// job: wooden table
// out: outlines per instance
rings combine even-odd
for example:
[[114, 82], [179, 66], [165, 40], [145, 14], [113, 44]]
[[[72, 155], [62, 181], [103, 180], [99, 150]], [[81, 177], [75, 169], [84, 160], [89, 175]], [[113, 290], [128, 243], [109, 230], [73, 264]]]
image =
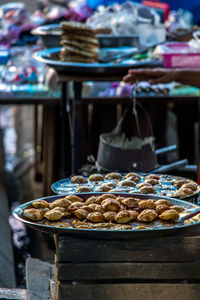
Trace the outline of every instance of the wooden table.
[[152, 239], [122, 240], [99, 240], [59, 236], [56, 237], [55, 279], [56, 285], [56, 292], [54, 300], [64, 300], [68, 299], [73, 300], [133, 300], [167, 300], [171, 299], [182, 300], [200, 300], [200, 228], [194, 232], [185, 236], [179, 235], [160, 237]]
[[27, 261], [26, 272], [28, 300], [45, 300], [50, 296], [50, 300], [133, 300], [169, 300], [173, 299], [180, 300], [199, 300], [200, 290], [200, 228], [193, 232], [184, 236], [180, 235], [158, 237], [153, 239], [121, 240], [100, 240], [58, 236], [55, 236], [56, 249], [55, 264], [54, 266], [36, 259], [29, 258]]

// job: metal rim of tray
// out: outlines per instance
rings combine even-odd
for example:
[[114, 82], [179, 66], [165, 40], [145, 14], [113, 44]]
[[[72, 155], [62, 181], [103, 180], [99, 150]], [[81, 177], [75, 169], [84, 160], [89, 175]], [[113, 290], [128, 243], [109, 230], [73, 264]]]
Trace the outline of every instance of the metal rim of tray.
[[[180, 225], [176, 227], [169, 227], [145, 229], [119, 230], [121, 231], [105, 229], [104, 230], [92, 229], [79, 229], [71, 227], [69, 228], [64, 228], [52, 226], [36, 223], [27, 219], [23, 216], [23, 210], [27, 207], [29, 207], [31, 203], [37, 200], [45, 200], [49, 202], [53, 201], [60, 198], [67, 196], [67, 195], [54, 196], [50, 196], [37, 199], [31, 201], [21, 205], [16, 208], [13, 212], [14, 217], [34, 229], [48, 233], [60, 234], [77, 235], [84, 237], [85, 236], [93, 238], [118, 239], [125, 239], [137, 237], [135, 235], [142, 237], [143, 234], [147, 234], [148, 237], [160, 235], [163, 235], [177, 233], [185, 229], [193, 228], [200, 225], [200, 221], [196, 222], [192, 224], [188, 224]], [[187, 209], [196, 208], [200, 206], [180, 200], [172, 198], [166, 197], [161, 198], [168, 200], [172, 203], [178, 205], [182, 205]], [[134, 196], [138, 198], [145, 199], [149, 199], [150, 195], [136, 194]], [[91, 196], [90, 193], [81, 194], [82, 198]], [[156, 196], [151, 195], [151, 199], [155, 199], [156, 200], [162, 197]], [[127, 194], [122, 194], [124, 193], [118, 194], [115, 195], [127, 197]], [[98, 193], [99, 196], [105, 193]]]
[[[200, 191], [200, 187], [198, 184], [198, 188], [196, 192], [196, 193], [190, 195], [182, 199], [181, 199], [174, 197], [168, 197], [172, 199], [177, 199], [182, 201], [188, 201], [192, 202], [197, 201]], [[62, 195], [66, 194], [66, 192], [62, 193], [58, 192], [56, 185], [59, 185], [68, 180], [70, 185], [70, 178], [72, 177], [67, 177], [69, 178], [64, 178], [57, 181], [51, 184], [51, 187], [52, 191], [58, 195]], [[188, 179], [187, 178], [179, 176], [169, 175], [171, 176], [175, 179], [179, 180], [186, 179]], [[137, 172], [135, 172], [141, 176], [146, 176], [151, 174], [152, 173]], [[124, 191], [123, 194], [127, 194], [134, 197], [135, 193], [131, 193], [133, 194]], [[71, 193], [79, 195], [86, 194], [84, 193], [78, 193], [74, 191], [71, 192]], [[98, 194], [98, 192], [97, 192], [92, 191], [87, 194]], [[119, 173], [123, 176], [127, 173], [123, 173], [117, 172]], [[148, 196], [152, 196], [155, 194], [145, 194]], [[167, 196], [158, 195], [154, 195], [157, 196], [161, 197], [165, 197]], [[155, 174], [158, 175], [168, 175], [166, 174]], [[104, 176], [105, 176], [105, 174], [101, 174]], [[107, 172], [110, 172], [108, 169]], [[106, 171], [105, 168], [104, 170]], [[119, 194], [121, 193], [116, 193]], [[87, 179], [87, 176], [86, 177]]]
[[54, 35], [59, 36], [61, 35], [61, 31], [55, 29], [61, 29], [60, 24], [50, 24], [48, 25], [40, 26], [36, 28], [31, 31], [31, 34], [36, 35], [42, 36], [49, 35]]
[[107, 71], [112, 71], [116, 72], [116, 70], [120, 71], [126, 71], [130, 68], [137, 68], [147, 66], [152, 67], [156, 67], [161, 66], [161, 65], [160, 61], [154, 61], [135, 62], [137, 63], [132, 62], [128, 62], [124, 61], [120, 63], [115, 63], [111, 62], [105, 63], [88, 63], [64, 62], [58, 59], [53, 59], [51, 55], [55, 55], [59, 53], [61, 49], [61, 47], [57, 48], [51, 48], [42, 50], [35, 53], [34, 52], [33, 58], [36, 60], [46, 64], [54, 68], [62, 68], [64, 72], [65, 70], [74, 71], [80, 72], [81, 70], [87, 72], [99, 73], [103, 73]]

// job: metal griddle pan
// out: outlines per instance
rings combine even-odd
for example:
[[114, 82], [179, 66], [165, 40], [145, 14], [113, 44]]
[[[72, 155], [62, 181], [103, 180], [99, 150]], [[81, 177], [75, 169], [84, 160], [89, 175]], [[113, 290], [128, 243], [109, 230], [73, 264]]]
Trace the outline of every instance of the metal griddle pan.
[[[13, 214], [16, 218], [32, 228], [43, 232], [61, 235], [77, 236], [82, 238], [101, 239], [126, 239], [149, 238], [153, 238], [158, 236], [162, 236], [174, 234], [183, 234], [186, 232], [190, 232], [196, 229], [196, 227], [200, 225], [200, 221], [189, 224], [180, 224], [173, 227], [162, 227], [158, 229], [146, 229], [124, 230], [111, 230], [107, 229], [102, 230], [86, 229], [66, 228], [54, 227], [40, 224], [39, 222], [34, 222], [29, 220], [24, 217], [23, 212], [24, 209], [29, 207], [34, 200], [17, 207], [14, 211]], [[170, 201], [174, 205], [184, 206], [186, 210], [187, 209], [192, 209], [200, 207], [198, 206], [184, 201], [166, 197], [150, 196], [148, 195], [136, 194], [133, 196], [142, 199], [166, 199]], [[41, 198], [49, 202], [53, 202], [57, 199], [62, 198], [67, 195], [60, 195], [62, 196], [55, 195], [57, 196], [52, 196]], [[81, 194], [82, 199], [86, 199], [92, 195], [91, 193], [89, 194]], [[120, 195], [124, 197], [130, 197], [130, 195], [124, 194], [117, 194], [118, 196]], [[102, 193], [96, 194], [94, 195], [101, 195]], [[81, 196], [78, 193], [77, 196]]]

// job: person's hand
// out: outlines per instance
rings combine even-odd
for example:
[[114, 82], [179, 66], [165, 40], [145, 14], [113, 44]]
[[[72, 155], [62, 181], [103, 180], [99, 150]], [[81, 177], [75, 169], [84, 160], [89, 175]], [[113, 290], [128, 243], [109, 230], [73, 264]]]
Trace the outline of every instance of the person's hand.
[[164, 83], [168, 83], [174, 81], [178, 81], [178, 73], [176, 70], [168, 69], [130, 69], [128, 72], [128, 73], [123, 79], [124, 82], [131, 84], [135, 83], [137, 81], [149, 81], [150, 84]]

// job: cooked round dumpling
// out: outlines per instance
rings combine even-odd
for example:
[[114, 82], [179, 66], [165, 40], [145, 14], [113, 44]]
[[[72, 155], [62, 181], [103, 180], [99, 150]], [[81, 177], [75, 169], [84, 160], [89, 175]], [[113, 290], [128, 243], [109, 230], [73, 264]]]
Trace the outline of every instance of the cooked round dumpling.
[[49, 203], [45, 200], [37, 200], [33, 202], [32, 201], [32, 205], [36, 208], [49, 208]]
[[50, 204], [50, 208], [52, 209], [56, 207], [62, 207], [66, 208], [70, 206], [71, 204], [71, 202], [65, 198], [61, 198], [63, 199], [58, 199], [51, 203]]
[[122, 210], [124, 211], [121, 211], [116, 215], [115, 220], [117, 223], [124, 224], [130, 222], [132, 219], [133, 221], [133, 215], [130, 211], [126, 210]]
[[145, 209], [154, 209], [156, 206], [155, 202], [153, 200], [149, 199], [150, 200], [143, 200], [139, 201], [138, 205], [139, 205], [140, 208]]
[[109, 173], [105, 175], [105, 179], [116, 180], [121, 180], [122, 179], [122, 175], [120, 173], [112, 172], [110, 173]]
[[111, 198], [109, 199], [110, 198], [103, 200], [101, 204], [104, 210], [109, 211], [118, 211], [120, 209], [120, 205], [118, 201], [114, 199]]
[[24, 216], [29, 219], [35, 221], [39, 221], [43, 219], [43, 216], [40, 211], [34, 208], [29, 208], [31, 209], [25, 209], [24, 212]]
[[89, 176], [88, 181], [103, 181], [104, 180], [104, 176], [100, 174], [93, 174]]
[[82, 184], [83, 183], [87, 183], [87, 179], [85, 177], [81, 176], [74, 176], [72, 177], [71, 178], [71, 183]]
[[129, 179], [127, 179], [122, 181], [117, 185], [124, 187], [123, 186], [127, 187], [125, 186], [130, 187], [137, 185], [135, 184], [137, 183]]
[[150, 222], [154, 221], [157, 217], [157, 215], [158, 215], [156, 211], [152, 209], [146, 209], [144, 210], [139, 214], [137, 218], [139, 221], [146, 222]]
[[87, 216], [87, 219], [92, 222], [95, 223], [102, 222], [104, 219], [103, 215], [99, 212], [91, 212], [93, 213], [89, 213]]
[[53, 209], [45, 213], [44, 217], [48, 219], [49, 220], [53, 220], [53, 221], [61, 219], [64, 215], [64, 213], [59, 210]]
[[174, 220], [177, 219], [178, 215], [179, 215], [177, 211], [178, 210], [172, 209], [171, 209], [164, 211], [160, 216], [159, 214], [159, 218], [162, 220], [166, 221], [170, 220]]

